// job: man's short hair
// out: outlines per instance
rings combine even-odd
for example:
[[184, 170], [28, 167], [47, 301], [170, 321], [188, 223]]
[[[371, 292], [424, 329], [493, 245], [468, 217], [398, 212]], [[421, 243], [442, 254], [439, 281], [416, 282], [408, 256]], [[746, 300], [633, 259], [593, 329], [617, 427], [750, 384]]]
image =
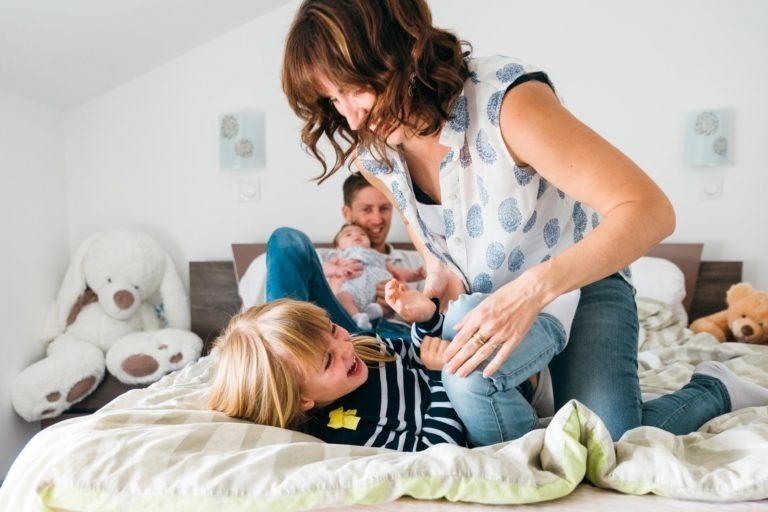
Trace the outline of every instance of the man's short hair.
[[345, 180], [343, 184], [343, 196], [344, 204], [349, 207], [352, 207], [352, 202], [359, 191], [365, 188], [372, 186], [360, 173], [351, 173]]

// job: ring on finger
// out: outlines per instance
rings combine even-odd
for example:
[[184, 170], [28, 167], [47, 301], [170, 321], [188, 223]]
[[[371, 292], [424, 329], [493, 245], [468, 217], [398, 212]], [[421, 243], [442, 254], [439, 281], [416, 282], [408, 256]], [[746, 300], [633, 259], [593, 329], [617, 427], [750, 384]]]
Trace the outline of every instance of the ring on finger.
[[489, 340], [486, 338], [481, 334], [480, 335], [479, 331], [473, 334], [472, 338], [474, 341], [479, 346], [483, 346]]

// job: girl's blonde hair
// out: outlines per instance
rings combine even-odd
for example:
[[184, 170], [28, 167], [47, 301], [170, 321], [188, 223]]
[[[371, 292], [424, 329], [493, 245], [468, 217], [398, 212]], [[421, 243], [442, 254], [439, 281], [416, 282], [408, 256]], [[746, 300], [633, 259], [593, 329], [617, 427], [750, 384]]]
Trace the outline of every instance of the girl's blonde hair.
[[[301, 390], [310, 369], [319, 369], [327, 349], [326, 338], [331, 332], [330, 320], [325, 310], [310, 303], [289, 299], [281, 299], [260, 306], [256, 306], [234, 316], [215, 343], [219, 353], [219, 362], [211, 388], [209, 407], [233, 417], [249, 420], [259, 424], [285, 428], [298, 429], [306, 418], [301, 408]], [[356, 354], [366, 363], [379, 363], [392, 360], [378, 339], [368, 336], [353, 336], [352, 341]]]

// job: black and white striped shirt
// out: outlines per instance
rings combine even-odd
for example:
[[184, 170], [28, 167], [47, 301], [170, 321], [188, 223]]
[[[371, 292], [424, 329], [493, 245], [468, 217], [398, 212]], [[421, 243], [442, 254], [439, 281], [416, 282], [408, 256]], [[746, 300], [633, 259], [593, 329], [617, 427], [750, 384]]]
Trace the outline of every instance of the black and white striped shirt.
[[[419, 349], [423, 336], [439, 332], [442, 326], [442, 315], [437, 314], [428, 322], [413, 327], [413, 344], [400, 339], [381, 339], [389, 353], [396, 357], [395, 361], [384, 363], [377, 367], [370, 367], [367, 381], [359, 388], [326, 407], [311, 411], [306, 428], [307, 432], [331, 443], [390, 448], [401, 451], [420, 451], [436, 444], [447, 443], [466, 445], [464, 429], [447, 396], [440, 379], [440, 372], [426, 369], [420, 360]], [[348, 421], [339, 422], [340, 417], [346, 417]]]

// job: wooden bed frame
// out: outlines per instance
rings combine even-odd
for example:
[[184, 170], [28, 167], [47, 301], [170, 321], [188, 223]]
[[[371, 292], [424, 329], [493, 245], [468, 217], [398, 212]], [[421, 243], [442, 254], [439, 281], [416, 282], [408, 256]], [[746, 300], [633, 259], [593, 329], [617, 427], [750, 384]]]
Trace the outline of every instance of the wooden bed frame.
[[[190, 291], [192, 330], [205, 341], [204, 353], [208, 352], [211, 344], [228, 321], [242, 306], [236, 285], [252, 260], [265, 251], [267, 244], [232, 244], [234, 261], [194, 261], [189, 264]], [[687, 244], [671, 243], [658, 245], [647, 255], [665, 258], [677, 264], [683, 271], [686, 281], [686, 297], [684, 304], [691, 320], [725, 308], [725, 293], [731, 285], [742, 280], [742, 262], [728, 261], [701, 261], [703, 244]], [[413, 249], [412, 245], [405, 243], [394, 245], [403, 249]], [[318, 247], [329, 247], [329, 244], [317, 244]]]

